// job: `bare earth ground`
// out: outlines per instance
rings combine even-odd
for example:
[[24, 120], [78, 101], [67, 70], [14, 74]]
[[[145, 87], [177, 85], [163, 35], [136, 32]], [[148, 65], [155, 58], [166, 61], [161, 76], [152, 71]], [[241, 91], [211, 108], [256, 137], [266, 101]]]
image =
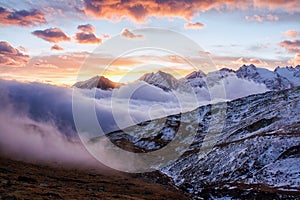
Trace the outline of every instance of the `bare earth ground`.
[[51, 167], [44, 165], [31, 164], [0, 157], [0, 199], [10, 200], [17, 199], [166, 199], [179, 200], [190, 199], [187, 195], [173, 186], [171, 180], [157, 172], [145, 174], [127, 174], [112, 170], [86, 170], [70, 169], [59, 167]]

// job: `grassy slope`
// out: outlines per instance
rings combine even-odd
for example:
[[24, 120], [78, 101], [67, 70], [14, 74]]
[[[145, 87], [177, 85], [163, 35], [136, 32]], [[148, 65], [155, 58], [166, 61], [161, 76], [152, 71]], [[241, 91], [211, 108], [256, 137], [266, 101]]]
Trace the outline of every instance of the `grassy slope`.
[[[4, 158], [0, 158], [0, 199], [174, 199], [180, 199], [181, 200], [188, 199], [188, 197], [172, 185], [169, 179], [156, 172], [148, 174], [128, 174], [110, 170], [100, 170], [69, 169], [58, 167], [54, 168], [49, 166], [32, 164], [12, 160]], [[157, 181], [157, 177], [160, 177]]]

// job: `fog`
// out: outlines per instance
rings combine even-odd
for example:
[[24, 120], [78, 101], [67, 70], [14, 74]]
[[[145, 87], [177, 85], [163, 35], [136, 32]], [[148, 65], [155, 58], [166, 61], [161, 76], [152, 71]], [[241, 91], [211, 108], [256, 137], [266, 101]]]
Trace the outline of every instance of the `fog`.
[[[72, 108], [72, 88], [62, 87], [38, 83], [23, 83], [12, 81], [0, 80], [0, 146], [1, 154], [22, 160], [33, 161], [44, 161], [77, 165], [90, 165], [97, 166], [99, 165], [85, 149], [78, 137], [73, 119]], [[99, 123], [104, 132], [106, 133], [150, 119], [162, 117], [180, 112], [191, 110], [200, 105], [210, 103], [209, 94], [205, 89], [199, 89], [197, 98], [176, 92], [166, 92], [159, 88], [147, 84], [143, 82], [139, 82], [111, 91], [103, 91], [99, 89], [85, 90], [86, 89], [79, 90], [79, 96], [81, 105], [92, 103], [94, 104]], [[266, 91], [266, 87], [255, 83], [230, 77], [224, 80], [227, 99], [223, 100], [228, 100]], [[94, 136], [99, 136], [101, 133], [90, 133]]]

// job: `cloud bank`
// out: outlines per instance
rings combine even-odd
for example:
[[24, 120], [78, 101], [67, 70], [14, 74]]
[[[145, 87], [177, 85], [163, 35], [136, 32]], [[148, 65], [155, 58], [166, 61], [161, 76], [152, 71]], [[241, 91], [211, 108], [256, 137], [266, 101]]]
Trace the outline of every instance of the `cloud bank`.
[[[56, 162], [64, 164], [69, 164], [81, 166], [83, 163], [89, 166], [99, 166], [99, 163], [95, 161], [85, 149], [78, 137], [75, 127], [72, 111], [72, 88], [61, 87], [38, 83], [24, 83], [0, 80], [0, 152], [5, 155], [28, 161], [35, 161]], [[209, 92], [203, 88], [197, 90], [198, 96], [197, 102], [190, 96], [185, 94], [174, 92], [166, 92], [161, 89], [143, 82], [137, 82], [130, 85], [124, 86], [117, 90], [105, 91], [98, 89], [94, 89], [90, 90], [84, 89], [79, 90], [80, 106], [84, 107], [87, 104], [94, 104], [95, 110], [98, 121], [105, 133], [120, 129], [120, 125], [126, 127], [146, 120], [163, 117], [168, 115], [191, 110], [201, 105], [210, 103], [210, 99]], [[224, 81], [227, 98], [232, 99], [266, 91], [265, 85], [261, 85], [234, 77], [227, 77]], [[105, 155], [104, 142], [99, 152]], [[100, 133], [97, 132], [88, 134], [93, 137], [101, 135]], [[106, 160], [111, 159], [111, 162], [116, 162], [109, 156]], [[116, 122], [121, 119], [120, 123]]]
[[29, 10], [9, 10], [2, 7], [0, 7], [0, 24], [9, 25], [31, 26], [33, 26], [46, 23], [45, 15], [41, 12], [40, 11], [35, 9]]
[[[200, 1], [196, 0], [183, 1], [179, 0], [168, 0], [164, 1], [148, 0], [137, 2], [132, 0], [124, 1], [110, 1], [106, 0], [102, 1], [92, 0], [84, 0], [84, 11], [87, 15], [91, 15], [98, 18], [111, 20], [112, 21], [118, 21], [124, 18], [139, 22], [144, 22], [151, 17], [166, 17], [171, 18], [173, 17], [182, 18], [189, 21], [196, 15], [202, 12], [213, 10], [226, 10], [241, 9], [239, 10], [262, 9], [275, 10], [280, 9], [287, 12], [294, 12], [299, 11], [300, 3], [298, 0], [283, 1], [281, 0], [270, 1], [266, 0], [251, 0], [247, 1], [231, 0], [227, 0], [223, 1], [217, 0]], [[266, 19], [276, 21], [277, 17], [267, 16]]]

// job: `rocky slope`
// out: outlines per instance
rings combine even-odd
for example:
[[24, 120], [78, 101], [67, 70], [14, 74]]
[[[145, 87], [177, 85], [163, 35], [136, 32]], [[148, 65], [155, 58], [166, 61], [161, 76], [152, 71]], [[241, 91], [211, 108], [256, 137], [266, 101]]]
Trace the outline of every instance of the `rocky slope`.
[[[275, 91], [254, 95], [229, 102], [203, 106], [190, 112], [167, 117], [164, 121], [163, 127], [161, 127], [161, 120], [153, 120], [134, 126], [122, 131], [116, 131], [107, 135], [114, 143], [128, 150], [138, 152], [147, 152], [159, 149], [167, 145], [179, 134], [180, 138], [176, 150], [178, 154], [183, 153], [182, 146], [189, 142], [193, 142], [182, 156], [160, 169], [164, 173], [171, 177], [180, 188], [194, 195], [194, 198], [202, 198], [209, 199], [230, 197], [239, 199], [248, 198], [258, 199], [263, 198], [267, 199], [282, 198], [300, 198], [300, 192], [300, 101], [300, 86], [295, 88], [275, 92]], [[153, 167], [157, 167], [160, 163], [156, 163]], [[131, 135], [125, 134], [129, 130]], [[92, 141], [97, 143], [97, 138]]]

